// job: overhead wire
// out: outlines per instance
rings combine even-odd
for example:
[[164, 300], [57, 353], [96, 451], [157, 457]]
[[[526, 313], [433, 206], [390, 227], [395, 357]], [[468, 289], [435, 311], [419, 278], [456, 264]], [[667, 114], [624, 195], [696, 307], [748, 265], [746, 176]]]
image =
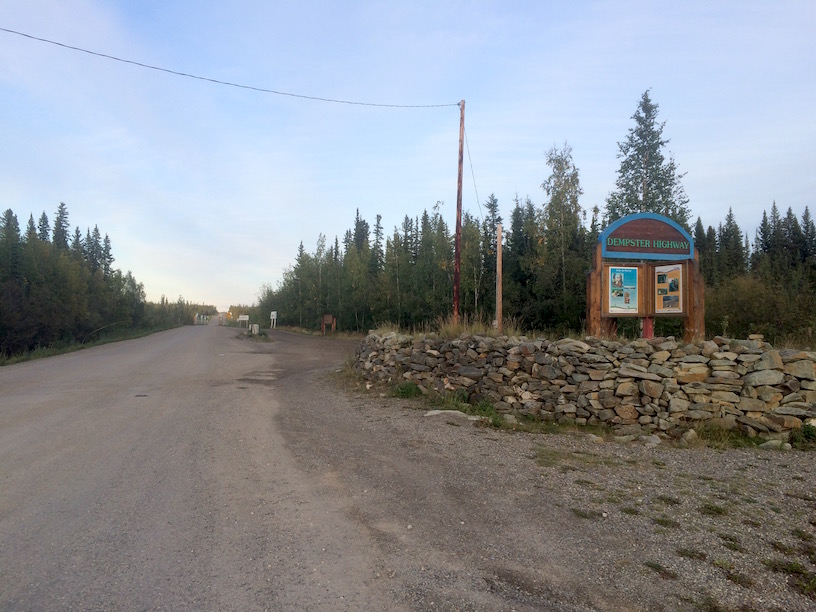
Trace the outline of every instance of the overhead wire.
[[283, 96], [322, 102], [373, 107], [398, 108], [436, 108], [458, 106], [460, 102], [437, 104], [395, 104], [377, 103], [346, 100], [300, 94], [241, 84], [169, 69], [94, 51], [48, 39], [35, 36], [22, 32], [6, 28], [0, 27], [1, 31], [41, 42], [111, 60], [174, 75], [213, 83], [215, 84]]
[[484, 221], [484, 217], [479, 198], [478, 194], [478, 190], [476, 184], [475, 174], [472, 162], [467, 135], [466, 129], [464, 129], [464, 138], [467, 152], [468, 156], [468, 160], [471, 171], [472, 178], [474, 186], [474, 190], [482, 221]]

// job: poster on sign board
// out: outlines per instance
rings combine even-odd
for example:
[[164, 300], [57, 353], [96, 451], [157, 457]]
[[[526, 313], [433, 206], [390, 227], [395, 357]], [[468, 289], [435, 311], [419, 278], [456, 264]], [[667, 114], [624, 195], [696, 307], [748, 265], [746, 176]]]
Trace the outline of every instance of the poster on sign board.
[[681, 264], [671, 264], [669, 265], [660, 265], [654, 267], [655, 277], [655, 303], [655, 314], [683, 313], [683, 269]]
[[608, 295], [609, 313], [614, 314], [633, 314], [638, 312], [638, 267], [609, 267], [609, 280]]

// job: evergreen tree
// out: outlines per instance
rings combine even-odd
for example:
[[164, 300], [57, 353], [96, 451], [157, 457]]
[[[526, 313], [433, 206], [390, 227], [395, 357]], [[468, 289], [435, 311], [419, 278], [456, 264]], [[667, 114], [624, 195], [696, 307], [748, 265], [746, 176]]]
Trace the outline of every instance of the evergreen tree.
[[662, 150], [670, 142], [661, 135], [666, 122], [657, 122], [658, 105], [650, 100], [648, 89], [643, 95], [633, 117], [636, 126], [631, 128], [625, 141], [618, 143], [619, 150], [618, 157], [621, 161], [615, 190], [608, 197], [606, 203], [606, 216], [609, 223], [634, 212], [651, 212], [668, 216], [687, 229], [690, 215], [687, 197], [681, 183], [682, 175], [678, 173], [674, 159], [670, 156], [666, 159]]
[[34, 221], [33, 214], [30, 214], [29, 220], [27, 225], [26, 236], [26, 242], [30, 242], [37, 239], [37, 229], [36, 225]]
[[69, 230], [69, 224], [67, 207], [64, 202], [60, 202], [54, 224], [53, 235], [53, 244], [56, 249], [68, 250]]
[[112, 254], [111, 242], [107, 233], [104, 238], [102, 250], [102, 262], [103, 274], [105, 278], [109, 277], [112, 271], [112, 265], [115, 260]]
[[38, 224], [38, 239], [44, 242], [48, 242], [50, 238], [50, 223], [48, 217], [44, 211], [43, 211], [39, 219]]

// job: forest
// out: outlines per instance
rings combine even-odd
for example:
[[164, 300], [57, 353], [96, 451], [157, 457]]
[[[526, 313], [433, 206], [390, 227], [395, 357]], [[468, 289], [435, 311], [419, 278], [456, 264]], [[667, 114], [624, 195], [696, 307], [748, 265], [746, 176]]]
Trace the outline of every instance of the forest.
[[70, 233], [67, 204], [60, 203], [52, 226], [45, 211], [36, 223], [32, 213], [25, 228], [21, 230], [17, 215], [9, 208], [0, 219], [0, 358], [21, 354], [40, 348], [64, 346], [98, 340], [103, 336], [115, 335], [119, 337], [134, 330], [154, 330], [192, 322], [196, 312], [215, 314], [213, 306], [207, 312], [181, 298], [171, 304], [163, 296], [159, 304], [146, 302], [144, 288], [129, 271], [124, 274], [112, 266], [115, 260], [109, 236], [102, 234], [97, 225], [83, 233], [78, 226]]
[[[653, 212], [670, 217], [689, 231], [699, 251], [701, 270], [705, 279], [706, 333], [741, 337], [760, 332], [769, 340], [812, 346], [816, 324], [816, 226], [807, 207], [797, 215], [790, 207], [783, 214], [775, 202], [750, 226], [758, 228], [753, 239], [740, 228], [732, 209], [716, 227], [692, 223], [689, 204], [675, 160], [665, 153], [664, 122], [658, 121], [658, 106], [645, 91], [633, 116], [634, 125], [619, 146], [620, 167], [614, 191], [606, 198], [604, 210], [596, 206], [588, 214], [579, 203], [582, 189], [570, 146], [554, 147], [545, 155], [550, 175], [541, 184], [545, 199], [539, 206], [529, 198], [515, 197], [508, 224], [500, 217], [498, 199], [492, 194], [485, 200], [481, 219], [465, 211], [462, 218], [460, 292], [462, 317], [487, 323], [493, 320], [496, 295], [497, 224], [503, 223], [502, 257], [503, 313], [518, 328], [535, 332], [566, 335], [583, 333], [586, 314], [586, 277], [599, 233], [609, 223], [634, 212]], [[294, 261], [276, 287], [262, 286], [255, 314], [262, 323], [274, 309], [278, 314], [278, 324], [318, 329], [323, 313], [335, 314], [339, 329], [363, 332], [385, 324], [408, 330], [432, 328], [453, 312], [454, 231], [441, 216], [439, 203], [419, 216], [405, 216], [400, 226], [386, 233], [377, 214], [373, 227], [357, 213], [349, 230], [329, 244], [322, 233], [311, 253], [301, 243]], [[680, 319], [657, 319], [657, 334], [683, 336]], [[619, 333], [636, 334], [635, 321], [630, 320], [619, 326]]]

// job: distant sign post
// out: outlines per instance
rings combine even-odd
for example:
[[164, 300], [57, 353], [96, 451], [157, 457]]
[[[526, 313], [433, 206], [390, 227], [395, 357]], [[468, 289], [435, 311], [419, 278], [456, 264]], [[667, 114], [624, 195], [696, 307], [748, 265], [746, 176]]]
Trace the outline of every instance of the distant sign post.
[[653, 338], [653, 316], [683, 317], [686, 341], [704, 337], [704, 284], [699, 268], [699, 258], [692, 239], [688, 232], [670, 218], [650, 213], [638, 213], [619, 219], [602, 232], [596, 246], [592, 269], [587, 276], [587, 331], [592, 336], [614, 336], [617, 331], [617, 317], [640, 317], [643, 321], [643, 337]]
[[276, 328], [277, 315], [277, 311], [271, 311], [270, 318], [271, 322], [270, 325], [272, 329]]
[[242, 314], [240, 315], [239, 315], [237, 320], [239, 328], [243, 325], [241, 324], [246, 322], [246, 326], [248, 329], [249, 325], [249, 315], [247, 314]]

